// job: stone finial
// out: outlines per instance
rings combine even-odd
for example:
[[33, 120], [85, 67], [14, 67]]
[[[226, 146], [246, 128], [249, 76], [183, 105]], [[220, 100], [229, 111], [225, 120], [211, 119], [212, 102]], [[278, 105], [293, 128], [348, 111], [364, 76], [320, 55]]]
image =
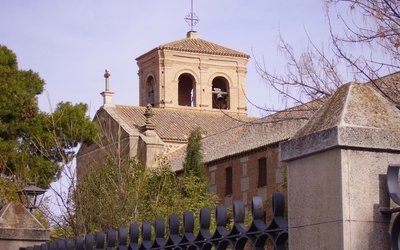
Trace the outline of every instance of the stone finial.
[[153, 124], [151, 120], [151, 119], [153, 116], [154, 115], [152, 110], [152, 106], [151, 104], [147, 104], [146, 109], [144, 114], [146, 118], [146, 124]]
[[155, 136], [155, 131], [154, 133], [155, 126], [151, 119], [154, 115], [152, 108], [153, 110], [153, 108], [151, 104], [147, 104], [146, 109], [144, 115], [146, 118], [146, 124], [144, 125], [145, 135], [148, 136]]
[[109, 70], [110, 69], [105, 69], [104, 77], [105, 79], [105, 91], [104, 91], [101, 93], [100, 93], [103, 97], [103, 106], [112, 106], [112, 97], [114, 93], [114, 92], [109, 91], [109, 78], [111, 74]]
[[109, 78], [111, 74], [109, 70], [110, 69], [105, 69], [105, 75], [104, 73], [105, 83], [105, 91], [109, 91]]

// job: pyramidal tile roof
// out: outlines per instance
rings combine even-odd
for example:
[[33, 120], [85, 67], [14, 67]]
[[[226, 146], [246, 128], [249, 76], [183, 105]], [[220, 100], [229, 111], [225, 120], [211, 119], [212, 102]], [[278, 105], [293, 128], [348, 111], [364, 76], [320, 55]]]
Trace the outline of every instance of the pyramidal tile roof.
[[139, 58], [155, 50], [170, 50], [175, 51], [196, 53], [205, 54], [217, 55], [222, 56], [230, 56], [237, 57], [250, 58], [249, 55], [223, 46], [198, 38], [197, 37], [197, 32], [191, 31], [186, 38], [172, 42], [161, 45], [147, 53], [137, 58]]
[[[252, 120], [255, 118], [243, 117], [236, 117], [219, 112], [210, 112], [169, 109], [153, 108], [152, 111], [154, 115], [151, 119], [155, 127], [155, 131], [160, 138], [164, 141], [186, 141], [191, 131], [197, 127], [201, 127], [206, 135], [218, 133], [231, 128], [239, 126]], [[121, 105], [115, 105], [113, 106], [104, 108], [115, 120], [130, 127], [124, 129], [130, 131], [139, 131], [142, 126], [146, 124], [146, 118], [144, 115], [146, 107], [144, 107]]]
[[293, 137], [296, 138], [311, 134], [338, 126], [347, 126], [385, 129], [390, 130], [395, 130], [399, 129], [400, 117], [400, 113], [394, 104], [389, 101], [374, 89], [370, 84], [353, 83], [349, 83], [340, 87], [337, 91], [309, 120]]

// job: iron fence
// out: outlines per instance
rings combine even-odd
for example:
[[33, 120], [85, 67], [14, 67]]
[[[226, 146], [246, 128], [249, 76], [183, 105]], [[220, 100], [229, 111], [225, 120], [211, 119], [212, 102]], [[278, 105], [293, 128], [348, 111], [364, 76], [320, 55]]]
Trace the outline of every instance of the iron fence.
[[209, 209], [201, 209], [199, 218], [200, 222], [200, 227], [197, 233], [194, 232], [194, 214], [186, 211], [183, 215], [183, 233], [180, 235], [180, 224], [178, 215], [170, 215], [168, 225], [168, 236], [165, 235], [165, 225], [163, 220], [157, 219], [154, 224], [154, 236], [152, 239], [152, 226], [150, 222], [143, 222], [140, 230], [138, 224], [131, 224], [129, 228], [121, 227], [116, 231], [110, 229], [105, 232], [98, 232], [95, 234], [88, 234], [85, 236], [78, 236], [74, 239], [59, 240], [38, 246], [22, 248], [19, 250], [88, 250], [94, 249], [117, 250], [141, 250], [172, 249], [190, 250], [199, 249], [209, 250], [213, 248], [218, 250], [223, 249], [265, 249], [266, 245], [270, 244], [274, 249], [279, 250], [286, 249], [288, 234], [288, 226], [287, 222], [284, 218], [285, 207], [284, 194], [277, 192], [272, 195], [272, 219], [267, 225], [264, 221], [265, 214], [262, 197], [252, 197], [251, 210], [252, 216], [250, 226], [246, 227], [244, 223], [245, 219], [245, 207], [243, 201], [234, 201], [232, 213], [233, 219], [233, 224], [228, 230], [228, 215], [227, 208], [223, 206], [217, 206], [215, 212], [215, 221], [216, 227], [213, 233], [210, 231], [211, 219], [211, 213]]

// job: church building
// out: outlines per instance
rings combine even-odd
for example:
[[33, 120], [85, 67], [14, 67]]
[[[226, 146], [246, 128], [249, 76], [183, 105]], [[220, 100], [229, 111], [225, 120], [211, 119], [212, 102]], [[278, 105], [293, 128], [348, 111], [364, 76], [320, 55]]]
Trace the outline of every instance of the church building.
[[88, 172], [90, 164], [101, 163], [106, 155], [119, 159], [137, 156], [145, 167], [155, 167], [157, 163], [156, 158], [161, 155], [168, 159], [173, 170], [178, 172], [182, 170], [188, 136], [193, 129], [200, 126], [203, 133], [203, 152], [206, 165], [206, 174], [210, 181], [210, 191], [218, 195], [224, 205], [231, 206], [234, 200], [243, 200], [247, 207], [251, 204], [251, 197], [257, 195], [266, 199], [271, 196], [283, 178], [282, 167], [278, 160], [278, 143], [291, 137], [300, 127], [306, 119], [293, 119], [293, 116], [309, 117], [311, 114], [307, 112], [283, 112], [263, 118], [248, 117], [246, 110], [246, 66], [250, 57], [246, 54], [199, 38], [197, 32], [189, 31], [186, 38], [161, 45], [136, 58], [139, 69], [139, 106], [113, 104], [109, 81], [110, 73], [107, 69], [105, 73], [105, 91], [101, 93], [103, 97], [103, 105], [97, 112], [94, 119], [100, 126], [101, 145], [83, 145], [78, 153], [77, 160], [78, 178]]

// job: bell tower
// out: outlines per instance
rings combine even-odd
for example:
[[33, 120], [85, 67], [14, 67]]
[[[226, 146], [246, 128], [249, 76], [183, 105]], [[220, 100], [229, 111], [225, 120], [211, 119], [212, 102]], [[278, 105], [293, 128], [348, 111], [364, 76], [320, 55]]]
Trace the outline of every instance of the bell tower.
[[239, 115], [247, 115], [246, 110], [246, 66], [250, 56], [244, 53], [233, 50], [207, 41], [199, 38], [196, 31], [189, 31], [186, 38], [161, 45], [144, 54], [136, 59], [139, 67], [139, 90], [140, 106], [145, 106], [149, 104], [156, 108], [187, 109], [203, 111], [217, 111], [222, 110], [229, 113], [235, 113]]

